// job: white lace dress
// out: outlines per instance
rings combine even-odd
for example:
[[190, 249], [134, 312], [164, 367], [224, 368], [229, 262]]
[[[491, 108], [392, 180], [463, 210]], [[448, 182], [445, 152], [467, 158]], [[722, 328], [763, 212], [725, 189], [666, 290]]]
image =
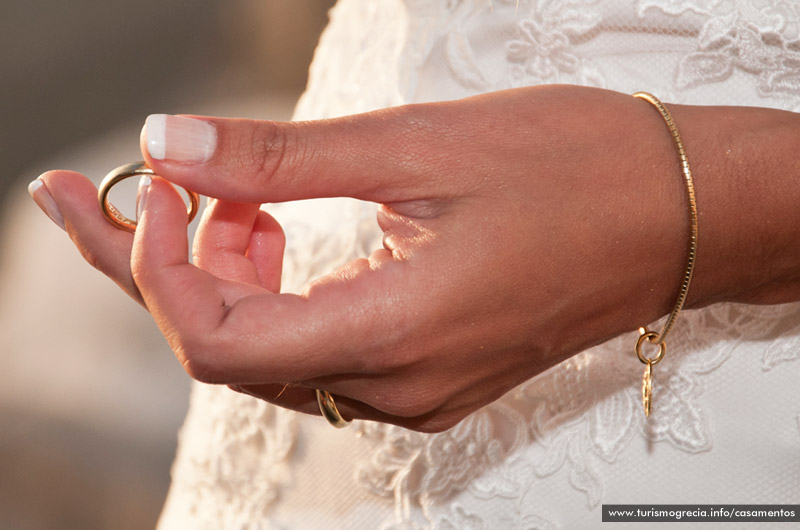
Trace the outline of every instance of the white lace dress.
[[[599, 528], [602, 503], [798, 503], [800, 488], [800, 304], [760, 307], [723, 304], [683, 314], [672, 336], [670, 353], [659, 366], [655, 414], [645, 423], [640, 404], [641, 366], [632, 353], [633, 333], [584, 352], [525, 383], [445, 433], [428, 435], [361, 421], [339, 432], [320, 418], [295, 414], [216, 386], [195, 385], [174, 468], [173, 483], [160, 523], [161, 530], [210, 529], [550, 529]], [[296, 119], [325, 118], [407, 103], [456, 98], [510, 87], [557, 82], [600, 86], [626, 93], [645, 89], [672, 103], [737, 104], [795, 109], [800, 101], [800, 1], [776, 0], [340, 0], [315, 56], [308, 90], [297, 109]], [[381, 246], [373, 206], [342, 198], [274, 207], [288, 234], [285, 289], [299, 291], [307, 280]]]

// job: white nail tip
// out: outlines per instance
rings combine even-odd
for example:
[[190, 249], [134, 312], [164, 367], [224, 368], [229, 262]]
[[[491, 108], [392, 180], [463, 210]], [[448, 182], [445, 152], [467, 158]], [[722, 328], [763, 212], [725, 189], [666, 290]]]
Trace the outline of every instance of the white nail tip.
[[62, 214], [58, 206], [41, 179], [36, 179], [28, 185], [28, 191], [34, 201], [47, 216], [56, 224], [61, 228], [65, 230], [65, 222]]
[[145, 126], [146, 143], [149, 154], [153, 159], [160, 160], [166, 159], [186, 163], [202, 163], [208, 161], [215, 153], [217, 137], [215, 128], [211, 123], [201, 120], [179, 116], [156, 114], [148, 117]]
[[162, 160], [166, 157], [166, 121], [167, 115], [163, 114], [155, 114], [147, 117], [145, 125], [148, 152], [153, 159]]
[[29, 194], [30, 194], [32, 198], [38, 190], [44, 186], [43, 182], [39, 179], [38, 178], [30, 182], [28, 186], [28, 190]]

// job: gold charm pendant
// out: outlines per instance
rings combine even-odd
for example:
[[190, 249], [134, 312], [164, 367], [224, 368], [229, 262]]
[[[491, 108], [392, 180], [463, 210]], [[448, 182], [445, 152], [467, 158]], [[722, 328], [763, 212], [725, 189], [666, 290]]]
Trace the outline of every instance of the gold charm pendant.
[[642, 386], [642, 400], [645, 416], [649, 417], [651, 408], [652, 398], [652, 363], [648, 362], [644, 371]]
[[[649, 418], [652, 402], [652, 388], [653, 366], [661, 361], [666, 352], [666, 345], [659, 333], [648, 330], [645, 326], [639, 329], [640, 335], [636, 345], [636, 352], [637, 356], [642, 363], [646, 365], [643, 376], [642, 383], [642, 400], [645, 416]], [[645, 356], [642, 350], [642, 346], [645, 341], [658, 346], [659, 349], [657, 355], [653, 358]]]

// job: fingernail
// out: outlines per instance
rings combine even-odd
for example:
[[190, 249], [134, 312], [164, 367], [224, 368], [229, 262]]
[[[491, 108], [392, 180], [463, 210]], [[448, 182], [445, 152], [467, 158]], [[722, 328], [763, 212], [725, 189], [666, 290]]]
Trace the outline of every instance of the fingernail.
[[212, 156], [216, 148], [217, 137], [215, 127], [209, 122], [191, 118], [161, 114], [154, 114], [147, 117], [145, 125], [145, 132], [146, 144], [149, 155], [156, 160], [169, 160], [186, 163], [202, 163], [208, 161]]
[[61, 228], [65, 230], [65, 223], [64, 218], [58, 206], [44, 183], [41, 179], [37, 178], [29, 184], [28, 191], [34, 201], [47, 216], [56, 224]]
[[136, 208], [137, 222], [141, 217], [145, 204], [148, 190], [150, 185], [152, 181], [151, 177], [145, 175], [140, 178], [139, 183], [137, 194], [136, 204]]

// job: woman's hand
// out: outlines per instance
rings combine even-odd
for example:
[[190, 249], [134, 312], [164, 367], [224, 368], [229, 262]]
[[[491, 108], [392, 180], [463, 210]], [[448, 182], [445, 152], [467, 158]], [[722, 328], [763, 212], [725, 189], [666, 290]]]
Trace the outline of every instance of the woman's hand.
[[[509, 90], [452, 102], [413, 105], [319, 122], [284, 123], [208, 118], [150, 117], [141, 142], [149, 165], [165, 179], [213, 198], [194, 240], [194, 266], [188, 262], [185, 207], [176, 190], [158, 177], [140, 193], [141, 215], [135, 236], [115, 229], [103, 219], [95, 204], [96, 189], [75, 173], [49, 172], [41, 178], [64, 218], [66, 228], [87, 259], [148, 308], [188, 373], [200, 381], [219, 383], [296, 410], [318, 413], [313, 387], [333, 392], [343, 416], [388, 422], [423, 431], [442, 430], [531, 377], [581, 350], [656, 319], [671, 310], [685, 265], [689, 223], [685, 187], [669, 134], [658, 112], [644, 101], [604, 90], [557, 86]], [[798, 129], [794, 114], [768, 110], [670, 106], [693, 164], [701, 218], [697, 266], [688, 304], [698, 306], [721, 300], [781, 302], [800, 298], [797, 240], [799, 221], [796, 184], [785, 178], [800, 169], [792, 157]], [[279, 225], [259, 208], [260, 203], [343, 195], [380, 203], [378, 222], [384, 233], [384, 248], [315, 280], [303, 295], [278, 294], [284, 238]], [[765, 178], [751, 178], [755, 167]]]

